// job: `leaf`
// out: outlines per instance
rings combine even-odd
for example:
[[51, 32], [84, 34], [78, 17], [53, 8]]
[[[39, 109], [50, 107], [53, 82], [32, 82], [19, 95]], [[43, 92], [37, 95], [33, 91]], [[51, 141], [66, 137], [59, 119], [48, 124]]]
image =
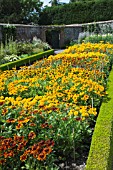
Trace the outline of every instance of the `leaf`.
[[30, 168], [29, 164], [25, 164], [26, 168], [26, 169], [30, 169]]

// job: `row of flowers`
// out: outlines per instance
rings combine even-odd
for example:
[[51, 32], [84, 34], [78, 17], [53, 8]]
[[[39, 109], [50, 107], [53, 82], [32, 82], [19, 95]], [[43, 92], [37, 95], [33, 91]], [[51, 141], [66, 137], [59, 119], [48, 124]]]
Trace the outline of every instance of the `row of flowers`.
[[[106, 92], [106, 85], [110, 69], [113, 45], [109, 44], [94, 44], [86, 43], [88, 44], [75, 45], [67, 49], [62, 53], [47, 58], [36, 62], [32, 65], [27, 67], [21, 67], [20, 70], [13, 69], [0, 72], [0, 125], [1, 129], [0, 140], [0, 162], [3, 169], [11, 168], [11, 169], [15, 168], [20, 169], [22, 166], [27, 169], [27, 167], [34, 169], [48, 167], [49, 169], [54, 166], [58, 168], [57, 163], [62, 160], [65, 160], [69, 157], [75, 161], [80, 156], [82, 152], [88, 148], [93, 130], [93, 124], [95, 121], [103, 96], [107, 95]], [[15, 167], [15, 162], [17, 162], [17, 167]], [[13, 162], [10, 165], [9, 162]]]

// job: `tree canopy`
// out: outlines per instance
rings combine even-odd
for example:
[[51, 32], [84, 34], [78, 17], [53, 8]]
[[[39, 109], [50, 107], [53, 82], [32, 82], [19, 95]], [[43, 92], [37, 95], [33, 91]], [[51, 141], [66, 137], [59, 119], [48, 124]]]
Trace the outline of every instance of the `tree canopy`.
[[39, 0], [0, 0], [0, 22], [3, 23], [18, 23], [25, 24], [34, 23], [38, 23], [39, 17], [39, 13], [41, 12], [41, 8], [43, 4], [44, 3]]

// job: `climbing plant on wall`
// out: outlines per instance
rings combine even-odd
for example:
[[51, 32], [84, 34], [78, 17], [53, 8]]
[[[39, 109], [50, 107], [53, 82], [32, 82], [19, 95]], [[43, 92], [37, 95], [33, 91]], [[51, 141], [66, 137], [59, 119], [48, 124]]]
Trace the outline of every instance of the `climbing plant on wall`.
[[2, 27], [2, 41], [4, 45], [6, 43], [10, 40], [15, 40], [16, 38], [16, 27], [12, 25], [8, 24], [3, 26]]

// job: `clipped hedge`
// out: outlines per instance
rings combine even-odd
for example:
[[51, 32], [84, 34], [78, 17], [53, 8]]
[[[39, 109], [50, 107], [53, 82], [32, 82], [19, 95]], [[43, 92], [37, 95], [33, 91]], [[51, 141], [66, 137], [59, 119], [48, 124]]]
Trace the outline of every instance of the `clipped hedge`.
[[45, 8], [41, 13], [40, 15], [39, 22], [40, 25], [47, 25], [64, 24], [73, 24], [86, 23], [91, 22], [112, 20], [113, 18], [113, 9], [112, 11], [113, 1], [111, 0], [100, 0], [96, 1], [92, 0], [93, 1], [80, 1], [63, 5], [56, 6], [50, 7]]
[[85, 170], [112, 170], [113, 168], [113, 68], [112, 70], [109, 77], [108, 88], [108, 99], [103, 101], [96, 123], [94, 133], [92, 137], [92, 140], [89, 154]]
[[28, 64], [32, 63], [33, 61], [41, 59], [50, 55], [54, 54], [54, 50], [52, 49], [50, 50], [36, 54], [23, 58], [19, 60], [15, 61], [0, 65], [0, 70], [4, 70], [11, 69], [16, 66], [17, 67]]

